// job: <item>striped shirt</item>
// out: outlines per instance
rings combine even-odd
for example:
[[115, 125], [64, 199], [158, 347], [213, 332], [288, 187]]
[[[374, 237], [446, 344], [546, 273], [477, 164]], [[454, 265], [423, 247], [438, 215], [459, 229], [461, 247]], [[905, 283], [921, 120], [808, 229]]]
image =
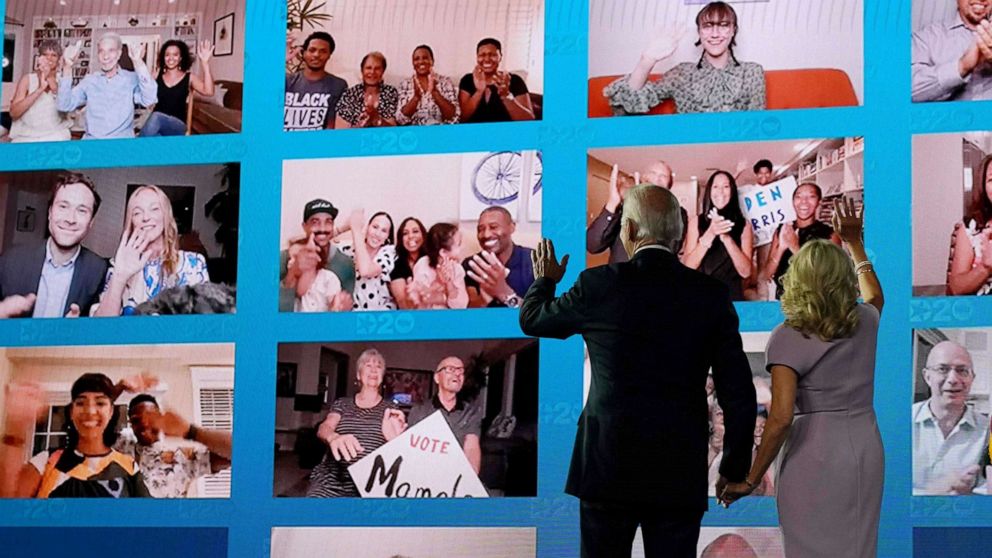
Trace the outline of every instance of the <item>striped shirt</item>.
[[307, 497], [360, 497], [359, 492], [348, 471], [347, 467], [373, 452], [386, 442], [382, 432], [382, 423], [384, 414], [387, 409], [396, 408], [394, 404], [384, 399], [372, 408], [361, 408], [356, 403], [353, 396], [339, 398], [334, 401], [330, 408], [329, 414], [338, 414], [341, 418], [334, 431], [340, 435], [354, 434], [364, 451], [358, 455], [354, 461], [348, 462], [336, 460], [330, 450], [326, 453], [321, 463], [314, 468], [310, 476], [310, 482], [307, 492]]

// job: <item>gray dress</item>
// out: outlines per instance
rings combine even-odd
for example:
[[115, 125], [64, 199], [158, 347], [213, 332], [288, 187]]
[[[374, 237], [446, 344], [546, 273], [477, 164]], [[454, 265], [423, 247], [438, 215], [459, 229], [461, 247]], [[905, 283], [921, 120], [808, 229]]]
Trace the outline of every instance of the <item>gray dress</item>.
[[777, 506], [788, 558], [866, 558], [875, 556], [884, 476], [884, 453], [873, 407], [874, 368], [879, 314], [873, 306], [862, 304], [858, 306], [859, 324], [851, 337], [825, 342], [815, 337], [809, 338], [782, 323], [772, 333], [766, 350], [767, 366], [782, 365], [792, 368], [798, 375], [795, 419], [779, 466]]

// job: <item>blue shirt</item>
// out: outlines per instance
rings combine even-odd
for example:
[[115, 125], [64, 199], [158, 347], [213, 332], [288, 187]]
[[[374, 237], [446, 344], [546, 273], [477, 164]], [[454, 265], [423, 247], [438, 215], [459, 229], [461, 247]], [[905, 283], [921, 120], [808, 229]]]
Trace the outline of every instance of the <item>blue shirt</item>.
[[959, 59], [975, 42], [974, 32], [967, 27], [959, 14], [955, 18], [929, 25], [913, 33], [912, 38], [912, 98], [914, 102], [955, 100], [992, 99], [992, 67], [987, 63], [981, 63], [967, 76], [961, 77], [958, 67]]
[[[523, 297], [534, 281], [533, 268], [531, 257], [532, 249], [514, 244], [510, 257], [505, 265], [509, 272], [506, 278], [507, 284], [519, 297]], [[478, 283], [466, 274], [465, 281], [467, 287], [473, 287], [479, 289]], [[487, 306], [492, 307], [505, 307], [505, 304], [498, 300], [494, 299]], [[463, 261], [463, 267], [467, 272], [471, 269], [469, 265], [470, 258]]]
[[57, 107], [60, 111], [69, 112], [85, 105], [85, 139], [123, 138], [134, 138], [134, 103], [146, 107], [157, 103], [157, 85], [145, 69], [139, 73], [118, 68], [115, 74], [109, 78], [101, 72], [88, 74], [77, 86], [72, 87], [70, 75], [60, 78], [57, 99]]
[[63, 317], [65, 313], [65, 307], [75, 268], [75, 263], [81, 251], [80, 247], [76, 246], [76, 251], [68, 261], [60, 265], [54, 262], [51, 250], [51, 239], [46, 244], [46, 257], [43, 265], [37, 291], [32, 317]]

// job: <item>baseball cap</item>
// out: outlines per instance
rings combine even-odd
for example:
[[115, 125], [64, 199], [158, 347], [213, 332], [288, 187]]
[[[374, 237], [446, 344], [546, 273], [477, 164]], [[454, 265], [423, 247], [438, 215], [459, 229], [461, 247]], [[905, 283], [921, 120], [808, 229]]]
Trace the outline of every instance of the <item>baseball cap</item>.
[[303, 222], [307, 221], [312, 215], [319, 213], [327, 213], [333, 218], [337, 217], [339, 210], [330, 202], [323, 199], [313, 199], [305, 205], [303, 216]]

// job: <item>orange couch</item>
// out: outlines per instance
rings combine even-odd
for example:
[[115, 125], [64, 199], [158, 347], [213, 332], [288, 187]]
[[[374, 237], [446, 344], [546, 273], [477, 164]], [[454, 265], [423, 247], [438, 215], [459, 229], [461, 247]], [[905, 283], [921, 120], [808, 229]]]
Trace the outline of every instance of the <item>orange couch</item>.
[[[766, 107], [770, 110], [781, 109], [847, 106], [857, 106], [859, 103], [850, 79], [844, 71], [836, 69], [798, 69], [794, 70], [765, 70], [766, 90]], [[602, 92], [605, 87], [620, 76], [601, 76], [588, 79], [589, 117], [600, 117], [613, 116], [613, 112]], [[672, 114], [677, 112], [674, 101], [669, 99], [651, 110], [648, 114]], [[652, 74], [650, 80], [659, 80], [662, 74]]]

